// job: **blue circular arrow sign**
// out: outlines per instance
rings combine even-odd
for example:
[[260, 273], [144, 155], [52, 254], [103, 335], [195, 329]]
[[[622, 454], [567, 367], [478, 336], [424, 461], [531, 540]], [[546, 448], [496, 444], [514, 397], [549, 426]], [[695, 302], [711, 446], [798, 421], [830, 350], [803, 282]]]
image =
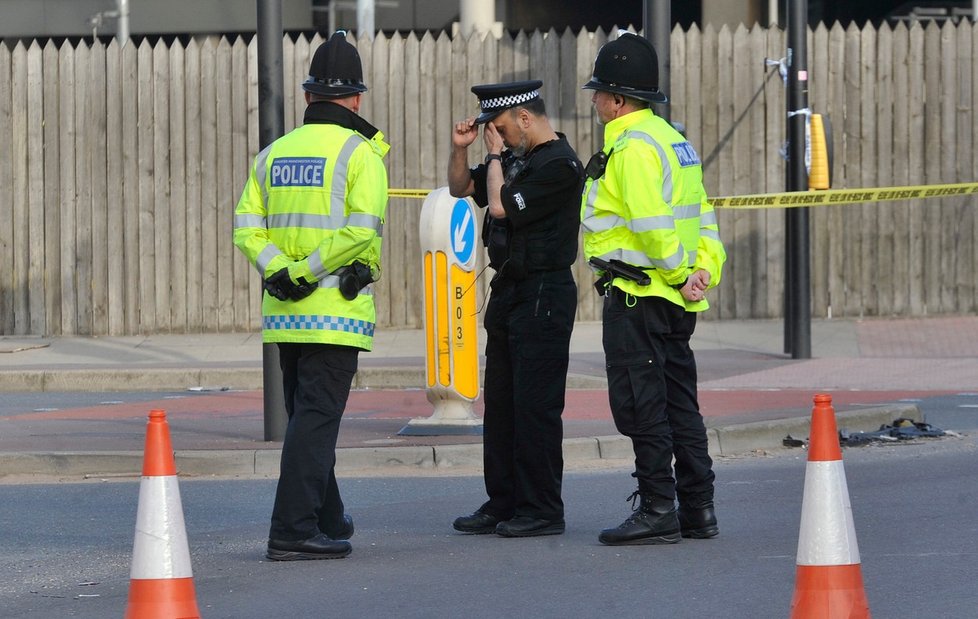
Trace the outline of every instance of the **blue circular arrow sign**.
[[476, 243], [476, 230], [475, 219], [472, 212], [472, 208], [467, 200], [459, 199], [455, 204], [452, 211], [450, 223], [450, 243], [456, 257], [460, 263], [467, 264], [473, 254]]

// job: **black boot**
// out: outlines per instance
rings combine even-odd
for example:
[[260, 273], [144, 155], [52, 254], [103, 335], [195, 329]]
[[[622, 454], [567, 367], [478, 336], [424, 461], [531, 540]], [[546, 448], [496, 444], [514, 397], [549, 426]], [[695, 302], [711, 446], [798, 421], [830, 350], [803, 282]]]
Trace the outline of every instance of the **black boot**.
[[622, 524], [615, 528], [603, 530], [599, 536], [599, 541], [606, 545], [669, 544], [676, 543], [681, 540], [679, 521], [673, 500], [657, 497], [651, 494], [637, 491], [628, 498], [634, 506], [635, 498], [640, 496], [640, 505]]
[[321, 529], [327, 536], [334, 540], [349, 540], [355, 532], [355, 528], [353, 520], [351, 516], [345, 513], [340, 524], [331, 529]]
[[687, 538], [705, 539], [717, 536], [719, 532], [715, 510], [712, 503], [704, 506], [695, 508], [689, 507], [680, 507], [679, 512], [679, 518], [682, 537]]
[[497, 524], [502, 520], [500, 518], [484, 512], [480, 509], [470, 515], [456, 518], [453, 524], [453, 528], [458, 531], [465, 533], [476, 534], [484, 534], [495, 533]]
[[271, 560], [278, 561], [312, 560], [323, 559], [335, 559], [345, 557], [351, 553], [352, 547], [348, 541], [331, 539], [322, 532], [311, 538], [299, 541], [285, 541], [269, 539], [267, 546], [266, 557]]

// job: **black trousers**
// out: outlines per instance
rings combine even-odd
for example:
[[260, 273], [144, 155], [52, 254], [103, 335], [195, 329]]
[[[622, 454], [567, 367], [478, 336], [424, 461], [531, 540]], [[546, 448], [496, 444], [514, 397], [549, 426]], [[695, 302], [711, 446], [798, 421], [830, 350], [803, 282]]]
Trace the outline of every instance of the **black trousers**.
[[281, 468], [272, 515], [269, 537], [276, 540], [295, 541], [307, 539], [323, 532], [331, 537], [343, 527], [344, 508], [335, 477], [335, 451], [341, 418], [345, 408], [357, 366], [359, 348], [326, 344], [278, 344], [279, 348], [286, 408], [289, 419], [282, 450]]
[[479, 509], [502, 519], [521, 516], [549, 519], [563, 519], [564, 509], [561, 497], [562, 469], [562, 413], [564, 409], [570, 338], [577, 306], [577, 288], [569, 269], [552, 272], [531, 274], [521, 282], [499, 277], [494, 280], [485, 320], [487, 334], [484, 397], [484, 466], [485, 484], [489, 500]]
[[[714, 478], [705, 427], [698, 407], [696, 363], [689, 342], [696, 325], [696, 314], [659, 297], [634, 297], [612, 287], [603, 307], [603, 345], [605, 351], [611, 410], [618, 430], [632, 440], [635, 456], [635, 473], [640, 490], [668, 499], [678, 499], [681, 506], [698, 507], [710, 504], [713, 500]], [[675, 456], [675, 479], [672, 465]]]

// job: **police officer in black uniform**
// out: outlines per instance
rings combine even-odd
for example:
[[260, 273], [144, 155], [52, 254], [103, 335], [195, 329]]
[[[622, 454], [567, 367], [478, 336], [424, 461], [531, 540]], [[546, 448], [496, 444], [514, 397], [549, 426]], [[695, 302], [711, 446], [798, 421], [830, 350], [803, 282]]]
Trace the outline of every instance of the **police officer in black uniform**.
[[[454, 529], [468, 533], [496, 533], [509, 538], [561, 534], [565, 527], [561, 492], [562, 470], [562, 420], [570, 340], [577, 303], [577, 289], [570, 269], [577, 257], [580, 198], [583, 185], [583, 166], [564, 136], [552, 130], [540, 94], [541, 80], [474, 86], [471, 91], [480, 99], [481, 115], [455, 123], [448, 174], [450, 192], [455, 197], [473, 196], [476, 203], [487, 208], [482, 234], [495, 275], [484, 323], [487, 334], [485, 379], [484, 456], [485, 485], [489, 499], [475, 513], [455, 519]], [[469, 169], [466, 149], [478, 138], [478, 125], [484, 125], [483, 138], [488, 153], [483, 163]]]

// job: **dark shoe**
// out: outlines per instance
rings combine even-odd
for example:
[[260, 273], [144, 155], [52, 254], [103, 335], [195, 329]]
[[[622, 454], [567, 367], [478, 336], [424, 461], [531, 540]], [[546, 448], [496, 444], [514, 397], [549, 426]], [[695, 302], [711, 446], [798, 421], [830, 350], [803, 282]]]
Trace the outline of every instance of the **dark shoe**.
[[296, 542], [269, 539], [266, 554], [268, 559], [276, 561], [335, 559], [346, 557], [352, 552], [352, 546], [348, 541], [340, 540], [333, 540], [321, 533], [306, 540]]
[[332, 532], [328, 531], [323, 531], [327, 536], [334, 540], [349, 540], [353, 535], [355, 531], [354, 524], [352, 517], [347, 514], [343, 514], [342, 524], [339, 529]]
[[713, 504], [705, 507], [697, 508], [681, 507], [678, 514], [681, 530], [682, 537], [687, 538], [705, 539], [717, 536], [719, 532], [714, 508]]
[[481, 511], [477, 511], [472, 514], [467, 516], [462, 516], [456, 519], [453, 524], [454, 529], [463, 533], [482, 534], [495, 533], [497, 525], [501, 519]]
[[499, 522], [495, 528], [495, 533], [504, 537], [527, 537], [562, 534], [565, 530], [565, 523], [563, 519], [555, 520], [538, 519], [526, 516], [518, 516], [506, 521]]
[[[599, 542], [606, 545], [636, 545], [677, 543], [681, 540], [679, 520], [673, 501], [648, 494], [641, 494], [641, 505], [618, 527], [603, 530], [599, 536]], [[640, 494], [636, 492], [627, 500], [632, 500], [634, 506], [634, 498]]]

